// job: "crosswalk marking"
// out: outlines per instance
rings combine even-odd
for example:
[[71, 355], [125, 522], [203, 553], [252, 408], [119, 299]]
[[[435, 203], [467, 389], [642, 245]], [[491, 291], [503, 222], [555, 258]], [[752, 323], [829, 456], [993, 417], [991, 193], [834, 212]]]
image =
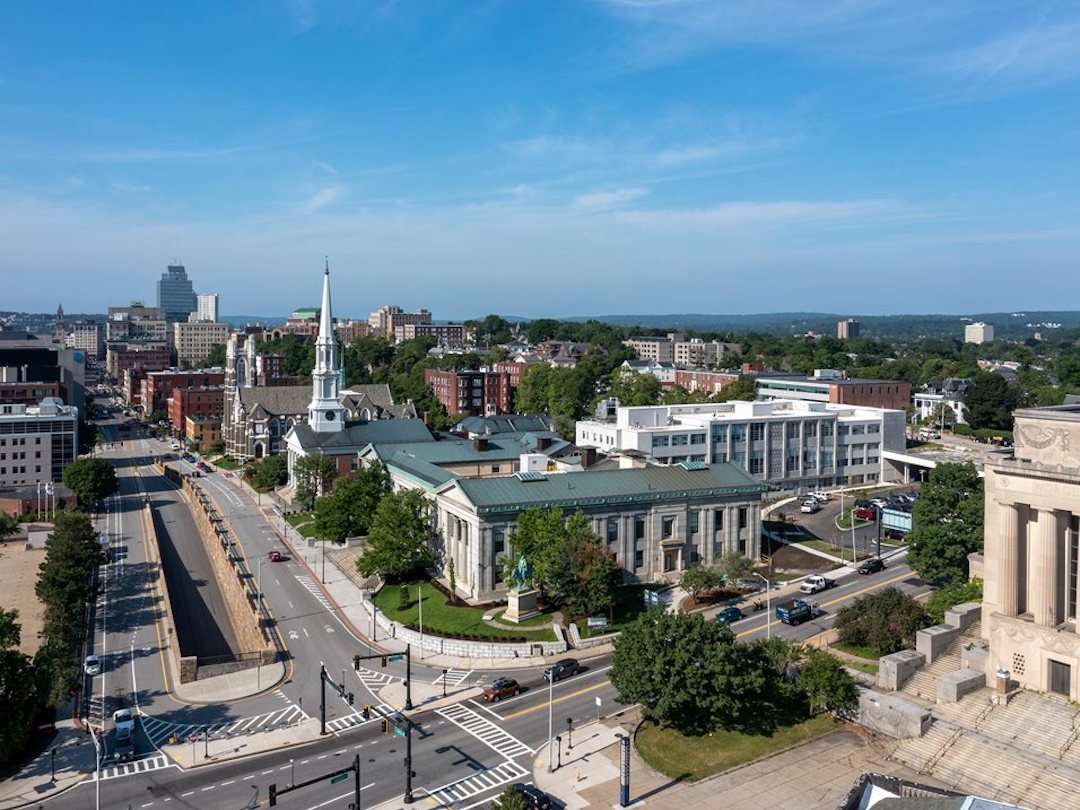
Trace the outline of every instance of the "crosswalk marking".
[[145, 773], [169, 767], [171, 764], [164, 755], [158, 754], [143, 758], [131, 762], [119, 763], [107, 768], [101, 768], [101, 780], [113, 779], [138, 773]]
[[335, 608], [331, 602], [326, 597], [318, 585], [311, 578], [306, 575], [297, 575], [296, 578], [316, 599], [324, 607], [329, 611], [334, 612]]
[[497, 725], [474, 711], [459, 704], [446, 707], [437, 711], [438, 714], [468, 732], [501, 755], [511, 759], [528, 753], [532, 753], [532, 749]]
[[372, 707], [372, 715], [370, 720], [363, 720], [362, 713], [355, 711], [352, 714], [326, 721], [326, 727], [333, 733], [337, 733], [369, 723], [376, 721], [395, 712], [394, 708], [388, 704], [382, 703]]
[[375, 695], [376, 690], [381, 688], [396, 680], [402, 680], [383, 672], [377, 672], [362, 667], [355, 671], [357, 676], [365, 688], [366, 688]]
[[193, 732], [200, 735], [209, 730], [211, 739], [270, 730], [297, 724], [307, 716], [296, 706], [290, 705], [273, 711], [250, 717], [210, 724], [187, 724], [164, 721], [154, 717], [144, 715], [141, 719], [142, 726], [154, 747], [158, 748], [174, 737], [179, 741], [186, 741]]
[[445, 681], [448, 686], [458, 686], [464, 682], [469, 676], [473, 674], [474, 670], [460, 670], [451, 668], [446, 670], [444, 674], [440, 674], [433, 682], [435, 685]]
[[522, 778], [529, 773], [526, 768], [513, 761], [509, 760], [497, 766], [444, 785], [429, 792], [429, 799], [435, 802], [437, 807], [452, 807], [465, 800]]

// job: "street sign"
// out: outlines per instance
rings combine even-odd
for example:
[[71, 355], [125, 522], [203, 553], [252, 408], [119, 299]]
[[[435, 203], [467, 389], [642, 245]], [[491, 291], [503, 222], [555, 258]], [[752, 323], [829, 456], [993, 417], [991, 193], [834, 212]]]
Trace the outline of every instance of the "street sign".
[[396, 655], [391, 655], [387, 657], [387, 662], [398, 662], [404, 660], [405, 656], [402, 654], [394, 654]]
[[606, 629], [608, 621], [606, 617], [589, 617], [587, 620], [588, 629]]
[[396, 736], [405, 737], [406, 735], [406, 729], [399, 726], [395, 726], [394, 731]]
[[342, 772], [331, 777], [330, 784], [335, 784], [343, 781], [347, 779], [349, 774], [348, 772]]

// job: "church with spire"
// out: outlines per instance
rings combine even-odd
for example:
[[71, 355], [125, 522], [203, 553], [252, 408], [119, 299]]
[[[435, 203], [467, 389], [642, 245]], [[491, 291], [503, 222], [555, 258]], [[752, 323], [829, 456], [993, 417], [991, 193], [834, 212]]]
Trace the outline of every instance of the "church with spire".
[[416, 416], [415, 405], [410, 401], [398, 407], [393, 402], [387, 385], [344, 386], [331, 305], [330, 272], [328, 264], [324, 269], [315, 362], [306, 410], [306, 420], [293, 420], [282, 441], [288, 456], [289, 486], [295, 488], [294, 466], [299, 458], [315, 453], [334, 458], [339, 476], [349, 476], [358, 469], [360, 451], [374, 443], [389, 444], [433, 440], [430, 431]]

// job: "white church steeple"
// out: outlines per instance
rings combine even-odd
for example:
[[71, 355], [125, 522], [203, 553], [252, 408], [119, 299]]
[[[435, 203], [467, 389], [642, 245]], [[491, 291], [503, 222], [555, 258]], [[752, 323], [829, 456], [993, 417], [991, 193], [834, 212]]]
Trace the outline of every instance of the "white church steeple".
[[333, 327], [329, 280], [329, 268], [327, 262], [323, 282], [319, 332], [316, 342], [316, 362], [312, 375], [314, 388], [309, 406], [309, 425], [315, 432], [335, 432], [344, 429], [345, 411], [339, 400], [339, 393], [342, 386], [342, 379], [337, 357], [337, 345]]

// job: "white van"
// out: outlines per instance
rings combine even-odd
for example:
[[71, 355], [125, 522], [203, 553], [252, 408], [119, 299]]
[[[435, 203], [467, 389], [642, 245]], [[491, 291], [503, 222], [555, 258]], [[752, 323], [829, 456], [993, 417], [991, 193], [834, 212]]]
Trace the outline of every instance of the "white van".
[[827, 503], [831, 498], [831, 494], [824, 491], [816, 491], [808, 494], [807, 497], [815, 500], [821, 503]]

